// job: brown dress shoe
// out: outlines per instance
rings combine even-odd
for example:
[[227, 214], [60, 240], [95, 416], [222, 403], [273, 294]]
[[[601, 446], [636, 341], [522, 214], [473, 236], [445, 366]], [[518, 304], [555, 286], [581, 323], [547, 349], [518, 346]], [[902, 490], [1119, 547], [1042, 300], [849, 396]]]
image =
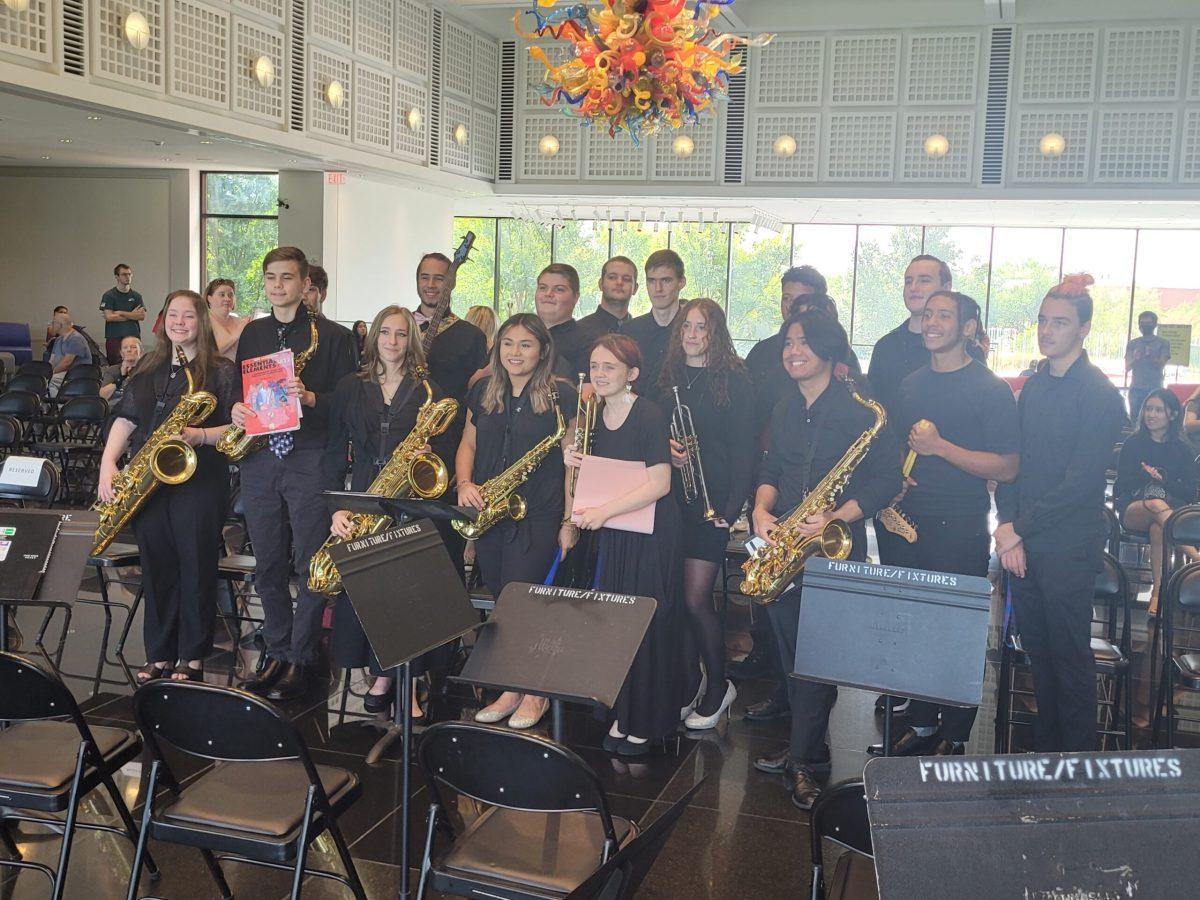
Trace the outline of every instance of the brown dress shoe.
[[791, 776], [790, 783], [793, 804], [798, 808], [804, 810], [810, 810], [822, 793], [822, 789], [810, 769], [806, 767], [797, 767]]

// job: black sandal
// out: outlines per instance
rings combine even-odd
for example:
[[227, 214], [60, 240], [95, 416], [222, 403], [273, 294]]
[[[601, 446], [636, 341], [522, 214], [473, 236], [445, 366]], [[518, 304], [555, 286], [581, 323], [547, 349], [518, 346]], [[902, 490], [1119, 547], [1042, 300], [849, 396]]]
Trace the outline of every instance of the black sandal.
[[161, 666], [151, 662], [137, 670], [135, 679], [139, 685], [143, 685], [157, 679], [169, 678], [173, 671], [173, 665], [169, 662]]

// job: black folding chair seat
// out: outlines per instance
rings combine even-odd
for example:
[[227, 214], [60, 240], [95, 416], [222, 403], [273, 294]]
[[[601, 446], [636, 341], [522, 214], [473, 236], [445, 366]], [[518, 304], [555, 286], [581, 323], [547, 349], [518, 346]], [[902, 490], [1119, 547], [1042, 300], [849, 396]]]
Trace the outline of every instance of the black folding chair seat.
[[[55, 720], [40, 720], [17, 723], [0, 733], [0, 794], [15, 799], [16, 805], [48, 811], [61, 811], [67, 805], [69, 784], [74, 776], [79, 748], [78, 731], [73, 723]], [[96, 746], [104, 761], [111, 769], [117, 769], [138, 756], [141, 750], [141, 739], [134, 733], [120, 728], [92, 726], [91, 730]], [[84, 777], [94, 776], [94, 767], [85, 767]]]
[[[605, 836], [601, 818], [594, 812], [543, 814], [492, 807], [468, 827], [440, 863], [440, 867], [452, 878], [457, 872], [479, 882], [492, 882], [498, 889], [514, 882], [555, 894], [568, 894], [592, 874], [604, 848]], [[618, 843], [623, 845], [637, 830], [629, 820], [614, 816], [612, 820]], [[554, 834], [553, 844], [547, 843], [549, 834]]]
[[140, 565], [140, 550], [136, 544], [114, 542], [107, 547], [102, 555], [90, 556], [87, 564], [98, 568], [119, 568]]
[[1176, 669], [1175, 682], [1179, 684], [1183, 684], [1193, 689], [1200, 689], [1200, 653], [1185, 653], [1175, 657], [1174, 661]]

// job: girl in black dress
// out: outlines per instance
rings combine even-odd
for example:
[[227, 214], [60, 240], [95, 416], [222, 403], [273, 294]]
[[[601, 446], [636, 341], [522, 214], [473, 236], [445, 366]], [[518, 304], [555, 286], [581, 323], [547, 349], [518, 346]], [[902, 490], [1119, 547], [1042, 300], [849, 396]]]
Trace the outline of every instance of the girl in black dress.
[[[148, 663], [136, 673], [139, 683], [167, 677], [177, 680], [203, 680], [203, 663], [212, 650], [219, 549], [228, 500], [229, 476], [225, 458], [214, 447], [230, 421], [230, 409], [239, 396], [236, 365], [218, 354], [206, 303], [196, 292], [182, 290], [169, 294], [161, 314], [163, 332], [153, 351], [143, 358], [130, 378], [116, 408], [101, 462], [98, 486], [98, 499], [107, 502], [113, 498], [113, 479], [126, 448], [135, 454], [172, 412], [187, 389], [189, 372], [195, 389], [211, 392], [218, 398], [215, 410], [199, 426], [182, 428], [181, 439], [196, 449], [197, 465], [192, 478], [178, 485], [160, 485], [142, 506], [132, 523], [141, 558], [144, 599], [144, 639]], [[187, 372], [177, 364], [180, 349], [187, 359]]]
[[[638, 344], [626, 335], [612, 334], [601, 337], [592, 348], [590, 363], [590, 380], [602, 405], [596, 424], [591, 451], [595, 456], [644, 462], [650, 479], [643, 486], [598, 506], [573, 511], [580, 528], [599, 531], [596, 580], [597, 590], [655, 598], [658, 604], [653, 619], [618, 698], [605, 749], [623, 756], [639, 756], [649, 752], [651, 741], [666, 737], [678, 728], [681, 706], [686, 702], [681, 661], [682, 554], [679, 511], [671, 494], [670, 450], [667, 419], [653, 403], [632, 393], [642, 360]], [[654, 533], [648, 535], [604, 527], [613, 516], [642, 508], [655, 503]], [[578, 467], [582, 456], [569, 444], [563, 453], [567, 466]]]
[[[575, 389], [567, 382], [553, 376], [555, 357], [550, 333], [537, 315], [522, 313], [510, 317], [500, 328], [490, 356], [490, 375], [471, 386], [467, 396], [467, 420], [456, 458], [458, 505], [481, 509], [485, 503], [479, 488], [490, 478], [497, 475], [556, 430], [555, 402], [567, 423], [573, 418], [576, 405]], [[497, 599], [509, 582], [543, 583], [562, 542], [565, 482], [562, 456], [556, 452], [546, 456], [518, 490], [528, 506], [525, 517], [519, 521], [505, 519], [477, 538], [476, 557], [486, 585]], [[543, 717], [549, 705], [547, 698], [507, 691], [476, 715], [476, 721], [491, 723], [507, 718], [510, 728], [530, 728]]]
[[[737, 696], [735, 688], [725, 677], [725, 650], [721, 623], [712, 603], [713, 589], [729, 540], [729, 523], [736, 520], [751, 489], [757, 444], [754, 429], [754, 396], [745, 365], [735, 352], [722, 309], [708, 297], [689, 301], [673, 328], [659, 383], [659, 395], [672, 401], [677, 387], [680, 403], [690, 410], [699, 445], [707, 494], [717, 517], [706, 520], [703, 493], [692, 503], [685, 502], [679, 471], [688, 459], [682, 444], [672, 440], [673, 488], [683, 519], [684, 589], [687, 621], [707, 674], [707, 690], [685, 720], [686, 727], [697, 730], [713, 728]], [[699, 673], [686, 672], [686, 678], [695, 679]]]
[[[352, 450], [351, 491], [365, 492], [397, 447], [407, 437], [415, 425], [418, 410], [428, 397], [417, 371], [426, 364], [417, 324], [410, 311], [394, 304], [378, 312], [367, 334], [361, 369], [340, 379], [333, 396], [329, 438], [322, 467], [329, 487], [342, 489], [347, 465], [347, 445]], [[332, 653], [337, 664], [344, 668], [368, 667], [376, 677], [363, 704], [369, 712], [384, 712], [393, 702], [392, 675], [381, 672], [355, 613], [343, 591], [336, 599], [333, 620]], [[332, 517], [331, 532], [344, 539], [349, 536], [352, 526], [352, 512], [340, 509]], [[424, 718], [417, 701], [415, 682], [412, 706], [414, 720]], [[435, 439], [434, 451], [445, 458], [450, 449]], [[430, 381], [435, 402], [443, 393]]]

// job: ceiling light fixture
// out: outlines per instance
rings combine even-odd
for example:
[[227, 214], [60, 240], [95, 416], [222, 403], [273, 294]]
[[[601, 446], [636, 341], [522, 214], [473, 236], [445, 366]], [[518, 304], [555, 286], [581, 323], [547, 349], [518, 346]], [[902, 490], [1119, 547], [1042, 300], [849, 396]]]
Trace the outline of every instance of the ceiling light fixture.
[[210, 140], [201, 140], [198, 142], [202, 145], [210, 145], [214, 144], [214, 141]]
[[773, 144], [773, 150], [776, 155], [787, 157], [793, 156], [797, 150], [797, 143], [794, 137], [789, 134], [782, 134], [776, 138]]
[[44, 155], [40, 157], [43, 160], [47, 160], [47, 161], [51, 159], [51, 157], [47, 155]]
[[271, 59], [265, 55], [261, 55], [255, 61], [253, 69], [253, 73], [255, 78], [262, 88], [270, 88], [273, 84], [275, 80], [275, 67]]
[[343, 86], [340, 81], [333, 80], [326, 86], [325, 93], [325, 99], [332, 108], [339, 109], [342, 107], [345, 100], [345, 91]]
[[541, 138], [539, 145], [539, 152], [547, 156], [554, 156], [560, 151], [560, 141], [554, 134], [547, 134]]
[[136, 50], [143, 50], [148, 47], [151, 39], [151, 32], [149, 23], [143, 14], [135, 10], [129, 13], [126, 17], [123, 24], [124, 35], [128, 43]]
[[1066, 146], [1066, 140], [1060, 133], [1052, 132], [1043, 136], [1039, 142], [1039, 150], [1042, 155], [1049, 157], [1056, 157], [1060, 156], [1064, 153]]
[[673, 152], [677, 157], [684, 158], [690, 157], [695, 152], [695, 144], [693, 139], [686, 135], [679, 135], [674, 138], [672, 145]]
[[59, 142], [63, 144], [69, 144], [73, 143], [73, 139], [69, 138], [62, 138]]
[[454, 140], [458, 145], [462, 146], [466, 144], [469, 136], [468, 130], [465, 124], [460, 123], [454, 127], [452, 134]]
[[423, 115], [421, 111], [418, 107], [412, 107], [407, 113], [405, 118], [408, 126], [413, 132], [417, 131], [421, 128], [423, 121]]
[[4, 5], [10, 10], [15, 13], [21, 13], [26, 11], [30, 5], [30, 0], [4, 0]]
[[93, 122], [102, 120], [102, 116], [92, 115], [87, 116], [87, 120]]
[[945, 157], [948, 153], [950, 148], [950, 144], [946, 136], [940, 133], [931, 135], [924, 140], [924, 151], [926, 155], [932, 158], [940, 158]]

